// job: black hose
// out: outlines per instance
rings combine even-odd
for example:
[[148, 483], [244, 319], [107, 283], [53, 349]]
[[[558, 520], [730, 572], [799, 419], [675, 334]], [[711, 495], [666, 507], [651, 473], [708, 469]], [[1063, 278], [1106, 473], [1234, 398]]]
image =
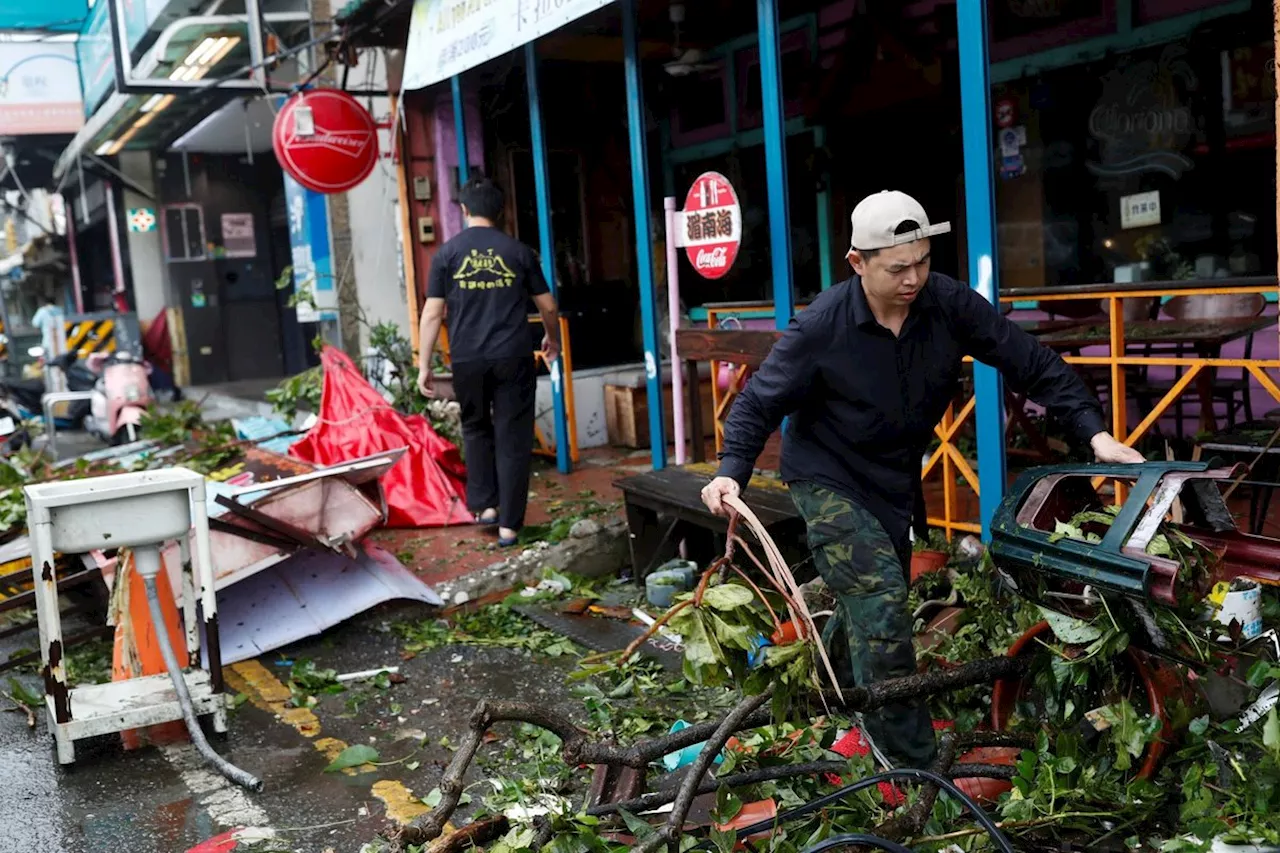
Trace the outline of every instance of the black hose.
[[183, 674], [171, 645], [164, 617], [161, 608], [154, 575], [139, 574], [143, 578], [148, 605], [160, 648], [180, 705], [186, 726], [197, 749], [224, 777], [241, 786], [256, 792], [263, 790], [263, 781], [226, 761], [208, 744], [195, 713]]
[[804, 850], [803, 853], [822, 853], [833, 848], [849, 846], [868, 846], [894, 853], [913, 853], [910, 849], [899, 843], [873, 835], [858, 833], [852, 833], [833, 836], [815, 845]]
[[[975, 820], [991, 837], [1001, 853], [1014, 853], [1012, 845], [983, 809], [949, 780], [930, 771], [911, 768], [904, 768], [884, 772], [865, 778], [787, 812], [738, 830], [738, 837], [744, 838], [770, 829], [776, 825], [806, 816], [873, 785], [897, 779], [907, 779], [934, 784], [962, 803], [973, 815]], [[704, 848], [712, 842], [704, 841], [692, 849]]]

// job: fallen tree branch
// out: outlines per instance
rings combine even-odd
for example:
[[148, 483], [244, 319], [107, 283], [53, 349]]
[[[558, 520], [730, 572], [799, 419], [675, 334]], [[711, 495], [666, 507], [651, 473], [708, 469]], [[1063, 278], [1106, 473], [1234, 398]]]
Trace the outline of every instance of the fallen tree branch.
[[[920, 797], [904, 814], [884, 822], [872, 832], [876, 835], [894, 842], [919, 833], [932, 814], [940, 789], [934, 784], [927, 784], [923, 786]], [[938, 775], [946, 775], [954, 763], [957, 751], [957, 738], [950, 733], [942, 737], [938, 747], [937, 756], [931, 770]]]
[[[623, 747], [611, 741], [594, 741], [568, 718], [529, 703], [481, 701], [471, 715], [469, 728], [440, 781], [441, 802], [430, 812], [391, 832], [392, 840], [401, 845], [430, 843], [439, 837], [458, 806], [463, 792], [463, 779], [488, 729], [497, 722], [521, 722], [539, 726], [557, 735], [562, 741], [561, 755], [568, 767], [603, 765], [624, 766], [643, 771], [652, 762], [668, 754], [707, 741], [695, 764], [703, 769], [689, 774], [677, 797], [675, 839], [707, 765], [733, 733], [769, 724], [772, 714], [763, 705], [771, 696], [772, 686], [765, 693], [745, 699], [724, 718], [695, 724], [680, 731]], [[946, 671], [938, 671], [889, 680], [847, 690], [845, 708], [856, 711], [871, 710], [899, 700], [949, 691], [1020, 674], [1029, 664], [1029, 659], [1000, 657], [977, 661]], [[959, 747], [980, 746], [1023, 745], [1027, 738], [996, 732], [961, 735], [955, 739]], [[649, 853], [670, 838], [664, 832]]]
[[509, 819], [504, 815], [500, 814], [478, 820], [449, 834], [442, 837], [430, 847], [430, 853], [461, 853], [471, 848], [486, 844], [506, 834], [510, 830]]
[[[816, 761], [799, 764], [771, 766], [729, 775], [702, 782], [695, 791], [695, 797], [717, 792], [722, 786], [731, 789], [739, 788], [803, 776], [848, 773], [849, 765], [848, 761]], [[674, 801], [678, 792], [653, 792], [630, 800], [593, 806], [585, 811], [588, 816], [602, 817], [624, 811], [636, 814], [654, 809]], [[947, 775], [953, 778], [976, 778], [1011, 779], [1016, 771], [1014, 767], [974, 763], [954, 765]]]
[[854, 711], [867, 711], [905, 700], [956, 690], [1023, 674], [1031, 664], [1031, 656], [1017, 657], [996, 657], [970, 662], [949, 670], [935, 670], [919, 674], [881, 681], [858, 687], [844, 688], [844, 708]]
[[34, 728], [36, 724], [36, 719], [32, 709], [29, 705], [20, 701], [10, 694], [6, 693], [0, 693], [0, 697], [1, 695], [15, 706], [13, 710], [17, 710], [25, 712], [27, 719], [27, 724], [29, 728]]
[[1012, 780], [1016, 774], [1016, 768], [1012, 766], [977, 763], [954, 764], [946, 775], [953, 779], [980, 778], [1003, 780]]
[[638, 853], [655, 853], [664, 841], [670, 844], [672, 853], [677, 853], [681, 833], [700, 780], [733, 733], [756, 711], [772, 697], [775, 688], [772, 684], [759, 695], [749, 697], [737, 705], [721, 722], [697, 756], [681, 785], [666, 825], [635, 848]]
[[686, 600], [669, 609], [649, 626], [646, 631], [630, 643], [622, 653], [619, 664], [623, 664], [627, 661], [674, 616], [685, 608], [691, 605], [691, 600]]

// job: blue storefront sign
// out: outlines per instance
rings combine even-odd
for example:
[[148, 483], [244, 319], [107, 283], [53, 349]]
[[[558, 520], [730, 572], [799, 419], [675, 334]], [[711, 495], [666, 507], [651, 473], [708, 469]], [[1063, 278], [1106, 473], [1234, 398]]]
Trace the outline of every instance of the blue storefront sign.
[[297, 320], [303, 323], [337, 319], [337, 293], [333, 274], [328, 223], [327, 199], [325, 195], [308, 190], [288, 175], [284, 174], [295, 292], [297, 296]]

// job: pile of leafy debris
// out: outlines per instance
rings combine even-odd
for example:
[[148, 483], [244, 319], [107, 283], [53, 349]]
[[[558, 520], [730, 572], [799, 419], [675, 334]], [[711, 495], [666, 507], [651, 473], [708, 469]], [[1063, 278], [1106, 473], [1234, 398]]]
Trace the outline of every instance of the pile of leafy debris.
[[[912, 589], [912, 607], [945, 597], [952, 588], [968, 617], [961, 628], [921, 654], [922, 662], [951, 663], [1004, 652], [1036, 622], [1049, 625], [1025, 647], [1036, 659], [1014, 702], [1007, 684], [1001, 722], [1005, 729], [1038, 733], [1038, 747], [1018, 758], [1013, 786], [997, 804], [1003, 830], [1040, 850], [1074, 842], [1095, 849], [1151, 850], [1172, 853], [1207, 850], [1215, 842], [1280, 844], [1280, 718], [1273, 707], [1252, 725], [1239, 727], [1234, 717], [1211, 714], [1187, 670], [1159, 660], [1131, 645], [1130, 626], [1104, 599], [1095, 616], [1086, 620], [1032, 605], [1001, 588], [987, 560], [977, 564], [951, 566], [949, 573], [927, 576]], [[1215, 556], [1170, 525], [1162, 525], [1147, 552], [1177, 560], [1185, 587], [1204, 593]], [[1190, 652], [1191, 666], [1208, 660], [1208, 635], [1217, 633], [1192, 595], [1174, 609], [1156, 610], [1156, 622]], [[993, 725], [992, 692], [971, 690], [931, 700], [935, 718], [955, 719], [958, 728]], [[1112, 509], [1082, 513], [1057, 525], [1056, 536], [1096, 543], [1117, 515]], [[1280, 667], [1260, 660], [1245, 679], [1254, 694], [1280, 678]], [[1273, 625], [1280, 616], [1280, 598], [1266, 592], [1265, 615]], [[965, 849], [982, 849], [986, 839], [967, 835]]]

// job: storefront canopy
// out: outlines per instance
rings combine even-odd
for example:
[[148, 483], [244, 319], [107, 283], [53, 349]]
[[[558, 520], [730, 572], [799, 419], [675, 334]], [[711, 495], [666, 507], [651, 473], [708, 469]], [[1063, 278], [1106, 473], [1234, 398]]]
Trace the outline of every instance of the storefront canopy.
[[29, 0], [26, 2], [0, 3], [0, 31], [27, 30], [49, 32], [78, 32], [88, 13], [88, 0], [42, 0], [38, 2]]
[[484, 4], [461, 4], [447, 0], [415, 0], [406, 53], [403, 88], [407, 90], [421, 89], [454, 76], [518, 48], [591, 12], [611, 4], [615, 0], [567, 0], [557, 3], [530, 3], [519, 0], [497, 0]]

